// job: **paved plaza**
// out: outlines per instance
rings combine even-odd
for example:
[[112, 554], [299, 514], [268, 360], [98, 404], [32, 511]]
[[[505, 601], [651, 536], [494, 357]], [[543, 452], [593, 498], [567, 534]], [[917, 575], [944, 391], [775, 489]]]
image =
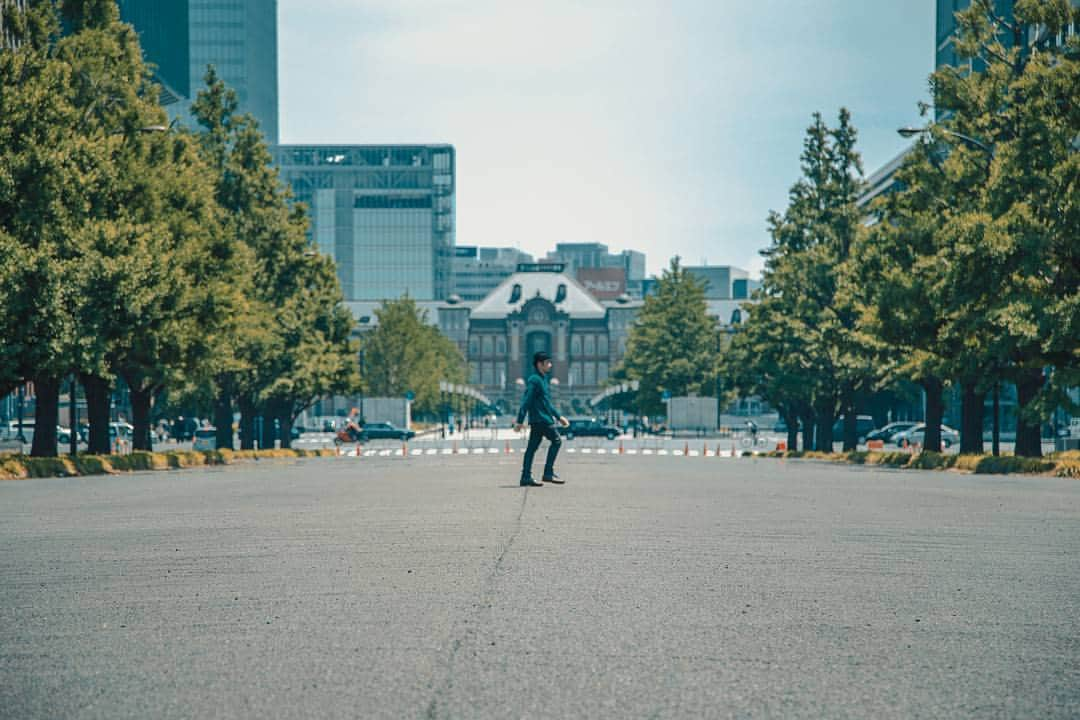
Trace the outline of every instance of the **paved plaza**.
[[23, 718], [822, 718], [1078, 717], [1080, 706], [1080, 481], [899, 471], [758, 458], [574, 453], [560, 458], [565, 486], [523, 490], [516, 485], [520, 455], [500, 453], [267, 461], [224, 468], [0, 483], [0, 718]]

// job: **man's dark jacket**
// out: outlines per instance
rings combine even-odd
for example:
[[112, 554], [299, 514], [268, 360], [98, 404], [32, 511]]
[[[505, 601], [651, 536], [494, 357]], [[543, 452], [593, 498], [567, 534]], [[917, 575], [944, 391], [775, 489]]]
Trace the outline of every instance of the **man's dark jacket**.
[[528, 379], [520, 408], [517, 417], [517, 423], [522, 424], [527, 414], [530, 425], [544, 424], [555, 425], [559, 414], [551, 402], [548, 380], [546, 376], [539, 373], [533, 373]]

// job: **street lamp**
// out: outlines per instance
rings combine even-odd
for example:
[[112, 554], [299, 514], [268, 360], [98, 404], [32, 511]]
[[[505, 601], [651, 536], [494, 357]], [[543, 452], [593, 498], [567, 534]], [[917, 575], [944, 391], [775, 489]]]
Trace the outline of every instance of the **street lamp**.
[[977, 139], [967, 135], [936, 126], [933, 125], [919, 128], [908, 126], [900, 128], [897, 131], [900, 136], [906, 138], [910, 138], [921, 135], [932, 135], [933, 131], [954, 137], [970, 145], [979, 149], [988, 154], [990, 158], [993, 158], [995, 152], [994, 148]]

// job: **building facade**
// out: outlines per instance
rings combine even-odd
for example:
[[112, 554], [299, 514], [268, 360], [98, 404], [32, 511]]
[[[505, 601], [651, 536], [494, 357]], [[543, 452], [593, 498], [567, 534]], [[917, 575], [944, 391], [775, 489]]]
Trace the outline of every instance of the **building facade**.
[[10, 26], [5, 28], [5, 15], [9, 13], [13, 14], [25, 10], [26, 6], [27, 0], [0, 0], [0, 50], [7, 48], [13, 48], [17, 46], [18, 42]]
[[156, 77], [163, 87], [162, 99], [171, 116], [190, 124], [190, 102], [204, 85], [204, 78], [208, 65], [214, 65], [218, 75], [237, 95], [240, 112], [253, 114], [269, 145], [278, 143], [277, 4], [277, 0], [119, 0], [121, 18], [134, 26], [139, 35], [145, 59], [156, 66]]
[[416, 300], [443, 300], [450, 295], [455, 234], [455, 151], [451, 145], [282, 145], [272, 149], [283, 182], [291, 189], [295, 201], [306, 203], [311, 221], [310, 233], [320, 252], [335, 259], [342, 289], [347, 301], [374, 301], [398, 298], [407, 294]]
[[451, 294], [465, 301], [478, 301], [484, 298], [507, 278], [514, 273], [519, 265], [533, 262], [533, 256], [515, 248], [464, 246], [456, 246], [453, 252]]
[[[505, 413], [516, 412], [527, 377], [532, 372], [531, 359], [535, 351], [549, 352], [554, 362], [552, 389], [554, 403], [565, 415], [591, 414], [589, 401], [606, 388], [612, 373], [625, 356], [629, 334], [644, 301], [624, 295], [609, 301], [600, 301], [555, 263], [524, 264], [479, 301], [465, 301], [454, 296], [442, 301], [422, 301], [417, 303], [427, 322], [435, 326], [458, 346], [469, 367], [469, 382]], [[707, 312], [722, 330], [746, 320], [745, 300], [707, 300]], [[362, 333], [377, 327], [376, 301], [348, 302]]]
[[751, 280], [748, 272], [739, 268], [723, 265], [706, 265], [702, 266], [686, 266], [685, 270], [691, 275], [705, 284], [705, 296], [707, 300], [718, 300], [747, 299], [752, 291], [760, 285], [759, 281]]

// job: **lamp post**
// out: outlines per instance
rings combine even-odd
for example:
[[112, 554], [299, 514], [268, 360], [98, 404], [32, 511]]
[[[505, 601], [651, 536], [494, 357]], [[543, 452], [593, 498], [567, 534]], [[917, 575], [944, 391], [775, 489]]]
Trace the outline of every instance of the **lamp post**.
[[994, 148], [979, 140], [970, 136], [937, 126], [932, 125], [920, 128], [908, 126], [900, 128], [897, 131], [900, 136], [906, 138], [910, 138], [922, 135], [931, 135], [935, 132], [954, 137], [986, 153], [991, 160], [994, 156], [995, 152]]

